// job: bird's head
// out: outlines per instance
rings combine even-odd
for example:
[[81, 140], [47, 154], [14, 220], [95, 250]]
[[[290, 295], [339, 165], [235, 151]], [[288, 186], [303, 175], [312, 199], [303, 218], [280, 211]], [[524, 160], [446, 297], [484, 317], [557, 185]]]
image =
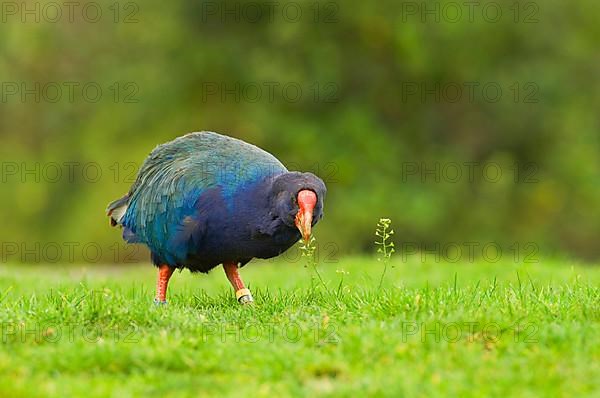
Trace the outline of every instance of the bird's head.
[[323, 203], [326, 192], [326, 188], [324, 182], [319, 178], [311, 173], [289, 172], [276, 177], [273, 184], [273, 192], [275, 199], [275, 213], [286, 225], [297, 228], [305, 241], [309, 240], [312, 232], [312, 228], [323, 216]]

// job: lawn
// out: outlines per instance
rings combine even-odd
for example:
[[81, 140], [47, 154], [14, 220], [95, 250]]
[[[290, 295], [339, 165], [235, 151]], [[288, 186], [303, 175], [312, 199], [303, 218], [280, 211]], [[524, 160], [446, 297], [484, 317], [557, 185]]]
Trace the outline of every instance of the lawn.
[[169, 305], [158, 307], [152, 304], [155, 270], [149, 265], [104, 266], [0, 265], [0, 397], [38, 396], [42, 397], [285, 396], [316, 396], [525, 397], [600, 396], [600, 268], [564, 261], [544, 261], [534, 264], [516, 264], [510, 261], [465, 263], [420, 262], [416, 256], [405, 261], [395, 256], [379, 288], [382, 264], [371, 258], [349, 258], [319, 265], [321, 281], [313, 270], [302, 262], [270, 261], [250, 263], [241, 273], [255, 295], [255, 306], [239, 306], [220, 268], [207, 275], [192, 275], [187, 271], [174, 274], [169, 291]]

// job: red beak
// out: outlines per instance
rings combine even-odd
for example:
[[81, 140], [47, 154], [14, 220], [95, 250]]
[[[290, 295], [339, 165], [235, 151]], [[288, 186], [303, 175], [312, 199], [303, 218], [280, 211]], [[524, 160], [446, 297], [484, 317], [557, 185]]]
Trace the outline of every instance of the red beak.
[[300, 207], [295, 219], [295, 224], [301, 233], [304, 240], [308, 242], [311, 236], [313, 213], [314, 208], [317, 202], [317, 196], [312, 190], [302, 190], [298, 193], [297, 202]]

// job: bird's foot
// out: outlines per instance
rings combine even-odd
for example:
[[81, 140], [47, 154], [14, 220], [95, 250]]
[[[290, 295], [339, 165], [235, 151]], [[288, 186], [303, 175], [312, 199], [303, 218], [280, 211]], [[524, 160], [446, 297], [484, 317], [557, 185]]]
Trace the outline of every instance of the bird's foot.
[[154, 300], [154, 304], [158, 306], [166, 305], [167, 303], [167, 301], [165, 300], [160, 300], [156, 298]]
[[254, 301], [251, 293], [249, 289], [245, 288], [236, 291], [236, 298], [240, 304], [244, 305], [248, 304], [252, 304]]

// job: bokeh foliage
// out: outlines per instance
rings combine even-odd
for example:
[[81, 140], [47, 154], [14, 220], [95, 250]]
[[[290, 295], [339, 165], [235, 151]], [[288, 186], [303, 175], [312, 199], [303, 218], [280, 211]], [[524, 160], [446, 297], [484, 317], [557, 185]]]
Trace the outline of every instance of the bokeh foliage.
[[[525, 23], [523, 14], [514, 21], [514, 0], [494, 1], [504, 13], [499, 23], [486, 21], [477, 10], [473, 22], [464, 16], [457, 22], [407, 14], [406, 1], [319, 3], [322, 11], [334, 4], [334, 14], [314, 20], [314, 2], [297, 2], [305, 15], [297, 22], [289, 22], [275, 10], [274, 17], [251, 22], [244, 18], [207, 15], [207, 5], [242, 9], [246, 2], [156, 1], [136, 3], [135, 23], [115, 23], [109, 8], [112, 2], [100, 3], [106, 17], [93, 24], [76, 17], [76, 22], [23, 22], [9, 15], [0, 25], [0, 74], [2, 83], [97, 82], [104, 90], [99, 102], [64, 99], [55, 103], [11, 96], [0, 102], [1, 163], [18, 163], [20, 175], [2, 175], [0, 202], [1, 242], [98, 242], [106, 248], [120, 239], [103, 214], [106, 203], [128, 191], [129, 161], [138, 165], [155, 145], [190, 131], [211, 130], [242, 138], [271, 151], [286, 164], [320, 174], [329, 186], [325, 219], [316, 230], [320, 242], [336, 242], [342, 253], [373, 250], [373, 228], [381, 216], [393, 219], [396, 240], [425, 243], [457, 241], [535, 242], [547, 252], [566, 253], [594, 260], [600, 255], [600, 221], [598, 172], [600, 83], [598, 41], [600, 30], [597, 5], [593, 0], [518, 2], [522, 11], [528, 3], [537, 6], [534, 20]], [[432, 88], [468, 82], [496, 83], [504, 92], [497, 103], [477, 94], [472, 101], [464, 94], [458, 101], [408, 94], [409, 86]], [[93, 182], [83, 177], [80, 165], [72, 178], [34, 180], [49, 163], [98, 164], [103, 176]], [[267, 97], [264, 82], [293, 83], [304, 89], [299, 101], [291, 101], [278, 90], [272, 100]], [[454, 183], [443, 177], [444, 166], [476, 162], [474, 180], [464, 176]], [[257, 102], [242, 93], [238, 101], [233, 93], [222, 97], [222, 87], [233, 88], [257, 83], [264, 91]], [[134, 84], [136, 102], [115, 101], [109, 87]], [[483, 165], [500, 165], [503, 177], [491, 183], [480, 176]], [[439, 164], [441, 181], [430, 175], [406, 173], [412, 167], [434, 169]], [[451, 1], [409, 3], [443, 7]], [[533, 86], [535, 101], [524, 101]], [[511, 88], [519, 84], [517, 101]], [[515, 183], [515, 163], [521, 172]], [[23, 176], [24, 167], [35, 171]], [[215, 96], [209, 90], [221, 87]]]

